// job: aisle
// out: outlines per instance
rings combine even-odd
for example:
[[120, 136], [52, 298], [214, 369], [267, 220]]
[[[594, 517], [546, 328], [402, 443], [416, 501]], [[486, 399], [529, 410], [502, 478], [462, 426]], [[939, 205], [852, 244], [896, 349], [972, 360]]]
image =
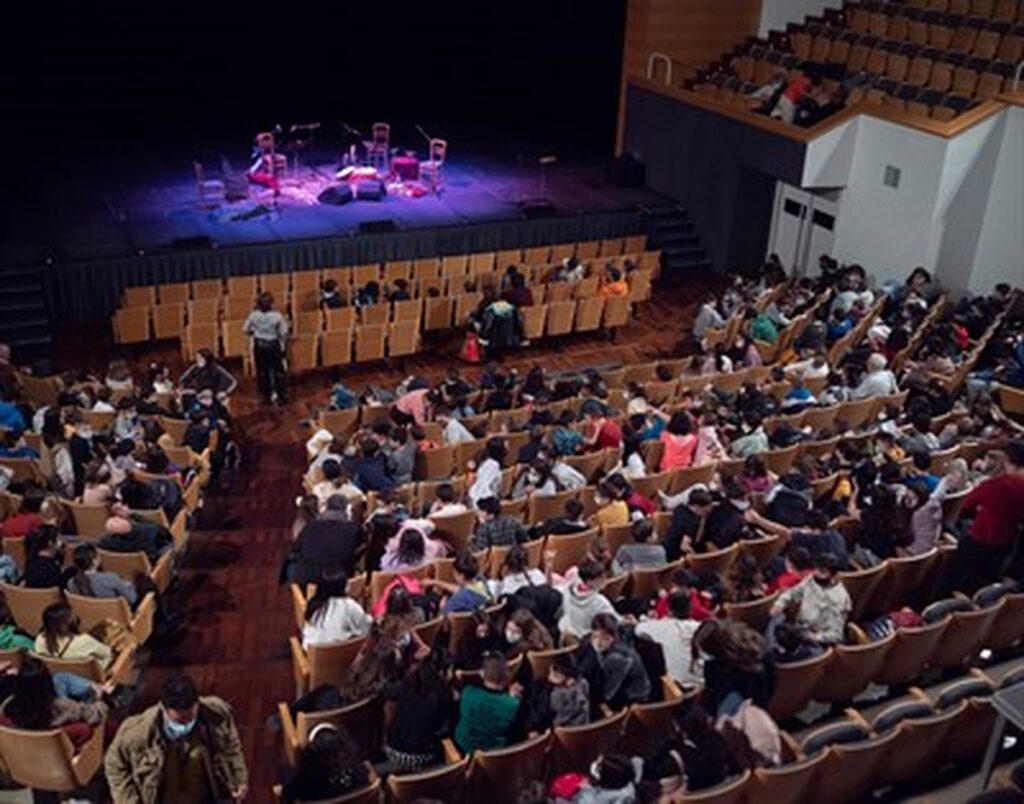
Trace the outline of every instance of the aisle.
[[295, 630], [289, 595], [277, 582], [279, 569], [288, 546], [296, 485], [302, 470], [300, 431], [291, 425], [301, 419], [300, 409], [251, 409], [251, 393], [238, 394], [238, 424], [245, 432], [244, 460], [226, 490], [208, 496], [180, 574], [184, 610], [189, 620], [173, 644], [160, 646], [143, 676], [142, 705], [150, 704], [158, 695], [161, 682], [170, 674], [182, 669], [194, 678], [201, 692], [226, 698], [234, 709], [251, 777], [252, 801], [267, 801], [281, 754], [281, 736], [265, 727], [267, 719], [280, 701], [292, 699], [294, 692], [287, 639]]

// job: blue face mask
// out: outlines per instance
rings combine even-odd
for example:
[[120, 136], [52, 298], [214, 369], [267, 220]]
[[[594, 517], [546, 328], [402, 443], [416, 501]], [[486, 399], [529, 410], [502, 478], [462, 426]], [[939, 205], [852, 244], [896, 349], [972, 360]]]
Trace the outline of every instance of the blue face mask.
[[198, 720], [195, 718], [185, 723], [180, 723], [172, 720], [165, 714], [163, 718], [163, 731], [165, 736], [171, 741], [185, 738], [193, 731]]

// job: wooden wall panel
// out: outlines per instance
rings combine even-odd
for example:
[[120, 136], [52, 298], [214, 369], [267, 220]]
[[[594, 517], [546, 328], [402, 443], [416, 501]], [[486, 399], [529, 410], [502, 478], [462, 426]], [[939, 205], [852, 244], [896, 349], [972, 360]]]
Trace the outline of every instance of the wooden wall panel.
[[695, 67], [715, 60], [758, 32], [763, 0], [628, 0], [624, 44], [622, 83], [620, 98], [617, 153], [621, 152], [626, 79], [644, 72], [649, 54], [654, 50], [664, 53], [681, 65]]

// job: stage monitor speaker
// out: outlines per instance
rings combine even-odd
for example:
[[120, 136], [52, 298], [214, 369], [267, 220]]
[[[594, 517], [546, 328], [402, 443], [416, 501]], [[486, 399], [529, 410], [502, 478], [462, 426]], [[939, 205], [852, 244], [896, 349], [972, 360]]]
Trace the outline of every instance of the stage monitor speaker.
[[375, 179], [364, 179], [356, 182], [356, 198], [360, 200], [371, 200], [378, 201], [382, 200], [386, 193], [385, 187], [382, 181]]
[[353, 199], [353, 191], [348, 183], [329, 187], [319, 194], [318, 199], [320, 204], [342, 205], [347, 203]]
[[556, 209], [552, 203], [546, 199], [534, 199], [521, 202], [519, 204], [522, 216], [526, 219], [536, 219], [540, 218], [551, 217], [556, 214]]
[[375, 220], [365, 221], [359, 224], [359, 232], [362, 234], [374, 234], [395, 232], [397, 227], [394, 220], [390, 219]]
[[176, 238], [171, 243], [171, 247], [175, 250], [187, 251], [212, 249], [214, 244], [210, 236], [206, 235], [195, 236]]
[[628, 153], [616, 158], [612, 170], [614, 183], [621, 187], [641, 187], [645, 186], [646, 170], [645, 164], [637, 159], [634, 155]]

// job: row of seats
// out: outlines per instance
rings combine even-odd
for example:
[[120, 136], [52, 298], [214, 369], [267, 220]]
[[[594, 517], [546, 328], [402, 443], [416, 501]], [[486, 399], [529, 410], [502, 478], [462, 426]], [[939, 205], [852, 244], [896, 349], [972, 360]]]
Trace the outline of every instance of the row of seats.
[[[980, 758], [996, 717], [990, 700], [994, 691], [1021, 683], [1020, 663], [975, 670], [928, 689], [914, 688], [909, 695], [865, 714], [855, 710], [801, 733], [782, 732], [782, 764], [746, 772], [715, 787], [698, 793], [673, 795], [669, 800], [681, 804], [787, 804], [814, 799], [817, 791], [828, 789], [827, 799], [841, 804], [869, 799], [871, 790], [916, 780], [949, 764]], [[349, 802], [379, 802], [386, 791], [386, 801], [402, 804], [427, 799], [457, 803], [487, 799], [496, 803], [515, 800], [518, 790], [534, 779], [550, 779], [567, 770], [584, 772], [598, 756], [621, 750], [640, 755], [668, 733], [693, 694], [666, 693], [665, 701], [635, 705], [585, 726], [555, 728], [504, 750], [476, 752], [472, 757], [463, 757], [452, 744], [446, 743], [445, 764], [421, 773], [389, 777], [385, 786], [374, 775], [368, 788], [343, 799]], [[289, 761], [295, 763], [315, 725], [325, 722], [341, 725], [374, 745], [377, 737], [366, 724], [386, 723], [389, 709], [366, 700], [338, 710], [292, 717], [286, 705], [279, 706]], [[533, 654], [527, 656], [535, 675], [545, 673], [546, 663]]]
[[1014, 21], [1024, 22], [1024, 4], [1016, 0], [902, 0], [897, 0], [890, 2], [865, 2], [860, 4], [870, 9], [887, 8], [899, 8], [911, 13], [915, 11], [931, 11], [961, 15], [969, 15], [981, 18], [1007, 22]]
[[[463, 327], [483, 298], [483, 292], [454, 289], [451, 295], [435, 295], [375, 304], [359, 308], [350, 306], [321, 310], [318, 304], [293, 306], [291, 313], [291, 333], [299, 335], [326, 332], [350, 331], [358, 325], [386, 326], [391, 322], [429, 331]], [[223, 326], [223, 330], [233, 327], [240, 331], [245, 318], [254, 306], [253, 300], [226, 297], [222, 306], [217, 298], [197, 299], [187, 303], [180, 302], [121, 308], [112, 319], [115, 341], [124, 344], [164, 339], [187, 338], [190, 328]], [[554, 282], [531, 286], [534, 305], [543, 305], [545, 301], [559, 303], [599, 297], [601, 277], [596, 275], [575, 284]], [[639, 268], [628, 276], [631, 301], [644, 301], [650, 297], [653, 271]], [[186, 343], [184, 351], [188, 357], [196, 351]], [[225, 345], [225, 352], [233, 350]]]
[[[443, 258], [385, 263], [383, 278], [378, 272], [378, 264], [297, 272], [230, 277], [224, 282], [219, 279], [198, 280], [153, 286], [130, 287], [125, 289], [120, 308], [155, 308], [181, 303], [190, 314], [193, 310], [205, 316], [209, 310], [226, 318], [243, 318], [252, 309], [258, 292], [270, 292], [282, 308], [301, 313], [319, 308], [321, 283], [329, 279], [339, 282], [336, 293], [344, 304], [352, 303], [358, 291], [372, 281], [383, 282], [390, 287], [399, 279], [407, 283], [407, 290], [414, 300], [436, 295], [453, 295], [466, 292], [467, 283], [475, 288], [496, 287], [505, 268], [514, 264], [530, 286], [542, 286], [552, 282], [552, 276], [561, 266], [562, 262], [542, 263], [510, 262], [499, 270], [467, 271], [468, 263], [445, 261]], [[656, 279], [660, 269], [660, 251], [640, 251], [600, 257], [600, 262], [585, 262], [597, 279], [598, 269], [610, 264], [623, 269], [628, 262], [634, 269], [651, 272]]]
[[127, 287], [124, 291], [122, 306], [141, 306], [170, 302], [186, 302], [194, 298], [218, 297], [223, 295], [252, 298], [259, 292], [270, 292], [283, 298], [292, 293], [319, 289], [322, 280], [335, 279], [341, 288], [362, 287], [372, 281], [393, 284], [398, 278], [410, 282], [440, 278], [458, 278], [504, 271], [507, 265], [550, 266], [574, 256], [581, 261], [630, 257], [650, 261], [652, 257], [644, 256], [646, 235], [516, 249], [401, 260], [285, 273], [234, 276], [152, 286]]
[[[842, 11], [826, 10], [823, 19], [789, 27], [789, 32], [770, 34], [769, 44], [753, 43], [732, 61], [735, 77], [716, 72], [691, 83], [689, 87], [749, 112], [760, 104], [747, 96], [770, 81], [779, 70], [787, 73], [801, 68], [806, 61], [843, 69], [848, 79], [866, 73], [872, 78], [856, 86], [846, 98], [847, 106], [864, 101], [912, 115], [948, 121], [980, 102], [1014, 90], [1015, 68], [1024, 55], [1024, 19], [1015, 0], [1008, 0], [991, 8], [965, 0], [923, 8], [891, 3], [848, 4]], [[838, 89], [839, 80], [833, 75], [823, 83], [831, 91]]]
[[[421, 325], [417, 320], [383, 324], [361, 324], [339, 329], [332, 328], [352, 320], [345, 309], [327, 311], [322, 320], [319, 313], [311, 313], [308, 320], [300, 319], [296, 334], [290, 337], [287, 344], [288, 370], [294, 373], [322, 367], [335, 367], [407, 356], [422, 350]], [[530, 340], [621, 328], [629, 322], [631, 307], [630, 297], [605, 298], [595, 297], [542, 304], [521, 308], [524, 336]], [[208, 349], [215, 355], [226, 359], [241, 358], [247, 374], [252, 370], [251, 346], [240, 321], [227, 321], [220, 324], [190, 324], [184, 328], [182, 346], [184, 357], [189, 360], [201, 349]], [[422, 332], [450, 331], [456, 310], [469, 313], [452, 296], [426, 299]], [[321, 331], [318, 324], [326, 322], [326, 329]]]

